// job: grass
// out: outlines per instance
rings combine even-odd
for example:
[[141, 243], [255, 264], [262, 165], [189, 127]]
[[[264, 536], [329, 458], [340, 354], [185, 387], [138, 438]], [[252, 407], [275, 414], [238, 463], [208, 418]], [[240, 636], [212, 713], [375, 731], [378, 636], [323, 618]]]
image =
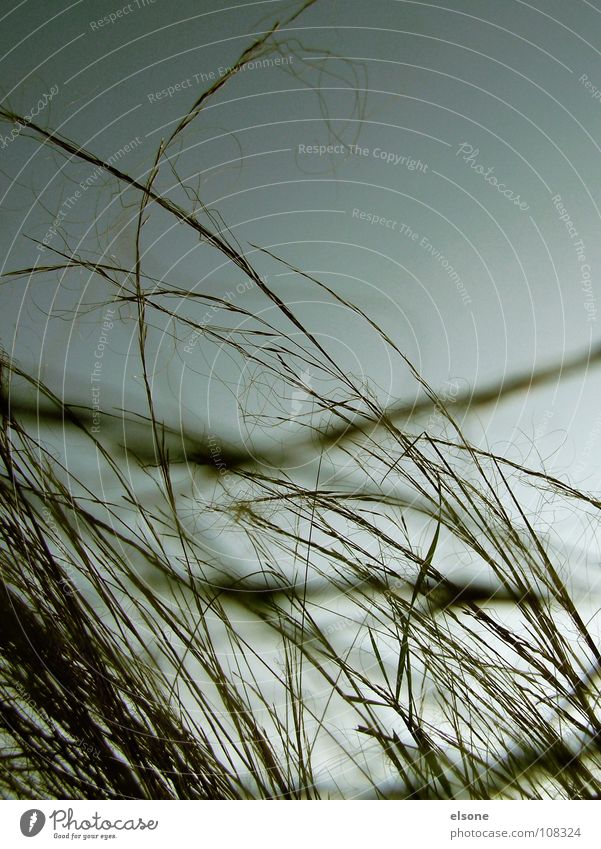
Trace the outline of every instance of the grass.
[[[66, 403], [26, 368], [2, 355], [1, 490], [2, 741], [0, 783], [5, 798], [323, 798], [358, 795], [379, 798], [597, 798], [601, 787], [598, 696], [601, 653], [582, 613], [573, 567], [542, 530], [530, 506], [532, 494], [561, 505], [596, 526], [600, 502], [569, 484], [472, 445], [461, 429], [460, 414], [582, 368], [588, 357], [445, 400], [424, 381], [397, 345], [372, 318], [324, 283], [265, 250], [247, 251], [174, 169], [174, 150], [208, 103], [244, 63], [277, 49], [277, 24], [244, 52], [230, 73], [201, 95], [159, 149], [145, 178], [132, 177], [66, 137], [0, 108], [3, 120], [27, 124], [26, 135], [69, 159], [98, 166], [119, 188], [137, 197], [132, 267], [121, 266], [101, 249], [93, 260], [71, 249], [48, 248], [54, 260], [4, 274], [4, 287], [39, 277], [57, 279], [79, 268], [107, 286], [106, 304], [135, 309], [138, 356], [146, 406], [144, 413], [105, 413], [100, 434], [92, 431], [90, 409]], [[304, 399], [291, 436], [245, 447], [207, 433], [183, 433], [159, 415], [153, 382], [156, 330], [167, 327], [180, 343], [195, 332], [201, 346], [224, 349], [241, 369], [247, 365], [285, 399]], [[348, 374], [259, 270], [263, 262], [295, 279], [360, 323], [415, 385], [415, 404], [381, 403], [377, 389]], [[254, 313], [235, 302], [154, 278], [145, 265], [145, 227], [158, 214], [191, 231], [272, 309]], [[57, 451], [57, 434], [101, 466], [108, 494], [101, 493]], [[251, 566], [250, 574], [241, 574], [214, 535], [218, 527]], [[258, 421], [279, 434], [287, 416], [271, 408]], [[186, 474], [203, 483], [200, 500], [181, 484]], [[180, 194], [160, 187], [165, 171], [175, 175]]]

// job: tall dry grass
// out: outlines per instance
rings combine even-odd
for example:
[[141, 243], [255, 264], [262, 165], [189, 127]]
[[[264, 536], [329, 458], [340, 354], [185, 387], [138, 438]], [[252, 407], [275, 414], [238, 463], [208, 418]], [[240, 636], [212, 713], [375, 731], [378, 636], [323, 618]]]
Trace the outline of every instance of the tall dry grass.
[[[90, 409], [68, 403], [5, 353], [2, 358], [1, 499], [2, 793], [18, 798], [321, 798], [356, 795], [392, 798], [595, 798], [601, 789], [598, 692], [601, 654], [582, 614], [570, 564], [539, 530], [528, 493], [540, 494], [597, 523], [599, 501], [538, 469], [531, 469], [470, 444], [460, 423], [467, 411], [557, 377], [559, 368], [531, 374], [446, 399], [429, 387], [377, 321], [319, 280], [266, 251], [247, 250], [195, 193], [166, 194], [159, 181], [180, 138], [243, 63], [277, 48], [277, 26], [245, 51], [231, 73], [201, 96], [160, 147], [144, 179], [135, 178], [64, 136], [2, 109], [3, 120], [26, 122], [27, 134], [72, 161], [88, 162], [138, 198], [132, 266], [53, 247], [53, 261], [4, 274], [3, 286], [80, 268], [106, 285], [106, 305], [134, 307], [146, 413], [106, 413], [100, 434], [92, 431]], [[156, 329], [167, 325], [180, 341], [195, 333], [201, 345], [222, 347], [241, 368], [248, 363], [283, 401], [304, 398], [292, 435], [250, 447], [204, 433], [183, 433], [158, 414], [152, 372]], [[383, 405], [375, 388], [349, 374], [257, 268], [258, 261], [286, 271], [364, 326], [415, 386], [415, 404]], [[144, 229], [157, 213], [173, 219], [222, 256], [272, 311], [261, 315], [227, 299], [154, 278], [145, 261]], [[112, 496], [100, 493], [56, 451], [56, 434], [101, 465]], [[231, 534], [255, 568], [242, 575], [205, 530], [213, 526]], [[200, 473], [205, 489], [199, 502], [181, 488], [181, 469]], [[273, 413], [258, 422], [277, 428], [284, 419]], [[577, 358], [562, 371], [576, 371], [583, 363]]]

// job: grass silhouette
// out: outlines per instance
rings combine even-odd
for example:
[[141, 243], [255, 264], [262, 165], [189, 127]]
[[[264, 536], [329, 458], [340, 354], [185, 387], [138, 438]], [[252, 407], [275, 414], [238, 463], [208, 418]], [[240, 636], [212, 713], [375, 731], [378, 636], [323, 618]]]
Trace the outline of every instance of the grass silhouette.
[[[469, 444], [458, 414], [582, 369], [590, 356], [463, 393], [450, 402], [434, 391], [372, 317], [319, 280], [257, 245], [247, 252], [221, 219], [190, 190], [176, 197], [160, 189], [160, 177], [183, 134], [241, 67], [278, 49], [278, 23], [251, 45], [227, 74], [200, 96], [160, 147], [144, 179], [133, 177], [65, 136], [1, 108], [2, 120], [21, 123], [29, 136], [71, 160], [92, 164], [137, 198], [132, 267], [54, 247], [53, 260], [4, 274], [3, 285], [80, 268], [107, 286], [106, 305], [134, 307], [146, 411], [105, 413], [100, 434], [90, 424], [90, 408], [69, 403], [4, 352], [2, 356], [1, 496], [2, 748], [0, 782], [4, 796], [22, 798], [323, 798], [358, 795], [380, 798], [597, 798], [601, 787], [598, 694], [601, 653], [580, 610], [569, 567], [540, 530], [525, 501], [531, 490], [596, 520], [600, 501], [556, 478]], [[294, 432], [284, 440], [245, 445], [181, 429], [158, 414], [153, 380], [154, 330], [167, 320], [174, 333], [223, 347], [237, 363], [248, 363], [296, 403]], [[417, 398], [413, 404], [383, 405], [375, 388], [351, 376], [262, 274], [250, 256], [282, 268], [363, 324], [414, 383]], [[145, 266], [144, 228], [157, 211], [179, 223], [227, 261], [272, 310], [253, 313], [236, 302], [155, 279]], [[57, 432], [99, 462], [111, 484], [111, 498], [93, 488], [56, 451], [48, 434]], [[211, 525], [235, 531], [256, 563], [253, 574], [241, 576], [206, 534]], [[201, 470], [207, 489], [197, 505], [180, 490], [180, 469]], [[464, 580], [444, 572], [449, 554], [466, 567]]]

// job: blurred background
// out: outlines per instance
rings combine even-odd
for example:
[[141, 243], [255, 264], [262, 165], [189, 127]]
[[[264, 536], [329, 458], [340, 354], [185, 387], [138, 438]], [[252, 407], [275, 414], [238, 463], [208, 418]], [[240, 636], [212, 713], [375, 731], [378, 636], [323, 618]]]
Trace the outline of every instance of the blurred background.
[[[456, 415], [472, 444], [597, 493], [601, 482], [600, 326], [601, 72], [601, 10], [585, 0], [409, 2], [405, 0], [323, 0], [278, 31], [278, 51], [248, 64], [217, 93], [169, 148], [155, 188], [181, 205], [192, 207], [241, 246], [266, 281], [347, 374], [373, 391], [382, 406], [414, 403], [424, 394], [361, 318], [308, 279], [314, 276], [377, 323], [452, 409], [457, 397], [474, 392], [474, 404], [458, 406]], [[158, 151], [194, 103], [275, 20], [286, 20], [298, 6], [279, 0], [238, 4], [160, 0], [48, 2], [29, 1], [1, 7], [2, 105], [79, 144], [144, 184]], [[218, 252], [156, 208], [143, 231], [145, 290], [175, 288], [168, 304], [174, 315], [153, 313], [149, 365], [157, 415], [175, 431], [213, 436], [216, 457], [234, 445], [255, 454], [276, 450], [279, 464], [315, 475], [315, 458], [286, 454], [313, 413], [311, 390], [345, 401], [338, 387], [309, 362], [299, 370], [301, 386], [291, 389], [259, 363], [188, 327], [185, 319], [239, 331], [263, 321], [285, 325], [275, 305]], [[80, 266], [51, 274], [7, 277], [1, 288], [0, 327], [3, 349], [68, 403], [88, 407], [88, 424], [103, 428], [119, 410], [147, 413], [135, 303], [110, 303], [119, 293], [98, 275]], [[99, 168], [41, 143], [31, 131], [3, 121], [1, 145], [1, 273], [62, 262], [61, 253], [132, 270], [140, 195]], [[525, 506], [583, 570], [588, 587], [595, 579], [600, 549], [584, 520], [530, 491]], [[92, 487], [111, 487], [106, 471], [76, 440], [49, 427], [44, 434], [68, 468], [78, 468]], [[246, 557], [212, 517], [204, 529], [237, 564]], [[184, 462], [177, 478], [203, 504], [205, 479]], [[479, 404], [479, 393], [521, 377], [520, 390]], [[226, 299], [235, 311], [216, 308], [210, 298]]]
[[[601, 14], [591, 3], [453, 3], [389, 2], [364, 3], [316, 2], [282, 34], [281, 55], [240, 72], [190, 127], [178, 148], [177, 169], [245, 246], [264, 246], [292, 264], [316, 275], [377, 318], [436, 389], [450, 379], [470, 388], [565, 362], [594, 348], [598, 341], [598, 163], [601, 116], [599, 50], [591, 40]], [[37, 119], [137, 177], [147, 172], [160, 139], [166, 138], [201, 91], [225, 73], [254, 36], [295, 7], [277, 1], [224, 7], [207, 2], [138, 2], [118, 7], [110, 3], [24, 3], [3, 12], [3, 103], [25, 115], [46, 95]], [[68, 240], [84, 255], [100, 241], [107, 254], [129, 263], [135, 214], [131, 198], [90, 164], [65, 161], [49, 148], [17, 137], [3, 128], [2, 271], [45, 261]], [[45, 278], [2, 287], [3, 346], [58, 387], [67, 375], [69, 399], [87, 391], [102, 314], [88, 311], [101, 294], [99, 281], [70, 273], [57, 282]], [[551, 467], [595, 489], [599, 475], [597, 371], [585, 370], [473, 417], [470, 436], [542, 457]], [[162, 339], [155, 377], [172, 388], [161, 395], [172, 416], [205, 416], [209, 373], [219, 372], [221, 386], [210, 386], [211, 414], [232, 425], [223, 379], [246, 390], [252, 374], [237, 374], [197, 344], [189, 354], [171, 339]], [[252, 311], [261, 301], [256, 291], [234, 292], [239, 280], [186, 233], [157, 216], [144, 258], [154, 275], [206, 293], [233, 291], [239, 304]], [[311, 287], [263, 262], [282, 296], [310, 318], [312, 330], [329, 338], [352, 373], [364, 373], [394, 399], [411, 392], [367, 338], [358, 338], [333, 307], [322, 310]], [[103, 406], [110, 408], [123, 388], [129, 397], [136, 395], [135, 354], [129, 349], [132, 326], [124, 316], [111, 332], [104, 361]]]

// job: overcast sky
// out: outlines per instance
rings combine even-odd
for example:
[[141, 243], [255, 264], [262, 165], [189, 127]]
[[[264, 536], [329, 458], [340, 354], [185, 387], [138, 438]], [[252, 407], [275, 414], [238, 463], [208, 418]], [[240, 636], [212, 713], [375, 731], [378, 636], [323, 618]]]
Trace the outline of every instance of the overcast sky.
[[[177, 167], [244, 244], [264, 245], [292, 264], [317, 275], [377, 319], [437, 389], [453, 378], [465, 387], [548, 365], [601, 342], [599, 207], [600, 199], [601, 54], [593, 42], [601, 14], [588, 2], [414, 2], [319, 2], [279, 35], [283, 44], [278, 60], [240, 72], [185, 134]], [[295, 7], [278, 1], [226, 5], [214, 2], [82, 2], [26, 2], [7, 12], [1, 26], [3, 103], [70, 137], [136, 177], [147, 173], [157, 146], [208, 83], [217, 80], [253, 38]], [[2, 239], [4, 272], [34, 261], [52, 262], [52, 248], [64, 248], [63, 236], [82, 253], [103, 250], [130, 264], [135, 195], [117, 196], [115, 184], [88, 165], [68, 163], [6, 123], [2, 127]], [[82, 392], [85, 401], [103, 314], [85, 309], [107, 293], [91, 277], [74, 274], [63, 279], [12, 283], [2, 289], [3, 345], [25, 363], [41, 364], [41, 374], [71, 398]], [[485, 409], [469, 426], [474, 438], [507, 451], [543, 453], [552, 471], [570, 473], [598, 489], [601, 470], [601, 408], [597, 370], [506, 403], [491, 418]], [[413, 392], [367, 332], [362, 333], [339, 306], [324, 307], [320, 295], [276, 264], [257, 257], [258, 266], [354, 374], [362, 374], [393, 400]], [[156, 379], [168, 407], [177, 395], [187, 415], [203, 420], [208, 402], [226, 429], [231, 422], [232, 387], [243, 396], [254, 376], [199, 344], [191, 354], [164, 338], [156, 363]], [[234, 290], [242, 277], [160, 214], [149, 223], [145, 262], [151, 273], [214, 295]], [[136, 328], [121, 312], [107, 342], [104, 405], [117, 404], [123, 384], [131, 398], [137, 392], [135, 356], [128, 354]], [[236, 296], [246, 309], [265, 308], [257, 292], [247, 288]], [[48, 229], [60, 213], [62, 230]], [[46, 244], [40, 251], [28, 236]]]

